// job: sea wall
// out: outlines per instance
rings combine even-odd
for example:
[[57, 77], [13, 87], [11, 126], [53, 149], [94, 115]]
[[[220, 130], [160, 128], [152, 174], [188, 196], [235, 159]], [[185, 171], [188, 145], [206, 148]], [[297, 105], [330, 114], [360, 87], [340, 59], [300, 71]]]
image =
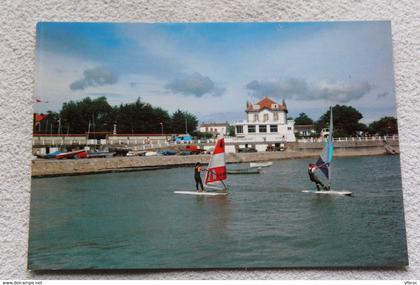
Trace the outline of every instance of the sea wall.
[[[95, 158], [89, 159], [66, 159], [62, 160], [50, 159], [36, 159], [32, 161], [32, 177], [43, 177], [65, 175], [75, 175], [109, 172], [144, 170], [169, 167], [192, 165], [198, 162], [207, 164], [211, 155], [195, 155], [185, 156], [175, 155], [173, 156], [152, 156], [146, 157], [142, 156], [124, 157]], [[323, 146], [323, 143], [292, 143], [287, 145], [287, 150], [282, 152], [231, 153], [226, 155], [226, 159], [227, 163], [253, 162], [260, 161], [303, 158], [318, 156]], [[346, 156], [383, 155], [386, 153], [382, 142], [378, 141], [350, 141], [335, 143], [335, 157]], [[398, 142], [389, 143], [395, 150], [399, 151]]]

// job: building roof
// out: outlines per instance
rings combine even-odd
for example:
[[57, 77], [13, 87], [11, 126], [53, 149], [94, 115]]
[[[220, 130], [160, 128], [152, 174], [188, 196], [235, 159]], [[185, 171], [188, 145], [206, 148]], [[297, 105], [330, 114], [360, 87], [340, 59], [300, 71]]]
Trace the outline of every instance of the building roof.
[[288, 112], [287, 107], [285, 101], [283, 100], [282, 104], [280, 104], [274, 101], [266, 96], [260, 101], [255, 104], [248, 102], [247, 101], [247, 105], [246, 112], [259, 111], [265, 109], [271, 110], [273, 111], [277, 110], [279, 111], [283, 111]]

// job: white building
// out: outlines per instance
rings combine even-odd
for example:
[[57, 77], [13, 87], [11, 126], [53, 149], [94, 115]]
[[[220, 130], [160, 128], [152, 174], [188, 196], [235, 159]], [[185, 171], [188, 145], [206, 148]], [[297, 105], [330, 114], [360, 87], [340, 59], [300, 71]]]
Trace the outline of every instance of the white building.
[[229, 124], [227, 122], [225, 123], [202, 123], [199, 128], [199, 131], [202, 132], [212, 133], [215, 136], [219, 135], [218, 134], [226, 136], [228, 131]]
[[247, 116], [245, 121], [234, 123], [236, 138], [244, 140], [258, 142], [279, 142], [283, 141], [292, 142], [296, 141], [294, 133], [294, 121], [287, 119], [288, 110], [285, 101], [283, 100], [282, 104], [277, 103], [267, 97], [255, 104], [247, 102], [245, 111]]

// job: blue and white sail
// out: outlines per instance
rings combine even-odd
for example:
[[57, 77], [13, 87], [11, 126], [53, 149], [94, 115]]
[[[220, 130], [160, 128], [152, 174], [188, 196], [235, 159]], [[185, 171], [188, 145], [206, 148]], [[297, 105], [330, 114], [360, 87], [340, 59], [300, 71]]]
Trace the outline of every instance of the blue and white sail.
[[320, 155], [316, 163], [317, 166], [326, 177], [329, 181], [330, 187], [331, 185], [331, 163], [333, 155], [333, 116], [332, 107], [330, 107], [330, 121], [329, 128], [328, 137], [325, 143], [323, 150]]

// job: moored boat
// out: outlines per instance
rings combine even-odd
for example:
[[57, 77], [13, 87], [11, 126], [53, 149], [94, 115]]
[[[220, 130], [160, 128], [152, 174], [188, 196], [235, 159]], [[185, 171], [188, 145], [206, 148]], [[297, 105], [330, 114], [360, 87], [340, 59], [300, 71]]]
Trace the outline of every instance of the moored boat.
[[66, 159], [77, 158], [86, 158], [87, 156], [87, 151], [83, 150], [78, 150], [76, 151], [72, 151], [58, 154], [54, 157], [57, 159], [63, 159], [68, 158]]
[[250, 165], [251, 168], [266, 167], [268, 167], [272, 165], [274, 163], [272, 162], [251, 162]]
[[241, 169], [228, 169], [227, 172], [229, 174], [260, 174], [261, 172], [261, 168], [243, 168]]

